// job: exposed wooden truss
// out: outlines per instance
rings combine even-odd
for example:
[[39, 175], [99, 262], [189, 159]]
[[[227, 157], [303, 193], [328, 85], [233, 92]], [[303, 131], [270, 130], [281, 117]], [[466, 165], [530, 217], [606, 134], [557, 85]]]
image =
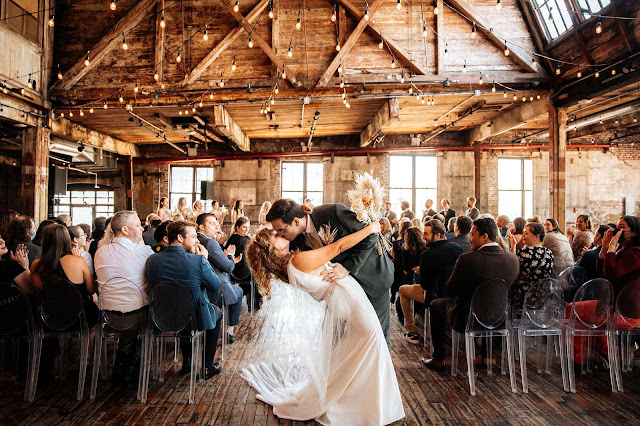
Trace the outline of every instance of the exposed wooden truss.
[[470, 143], [478, 142], [490, 137], [496, 136], [522, 126], [529, 121], [548, 113], [548, 101], [546, 97], [523, 105], [507, 112], [500, 116], [484, 123], [477, 127], [471, 129], [469, 136]]
[[373, 142], [375, 138], [379, 135], [393, 122], [399, 118], [400, 111], [398, 98], [390, 98], [372, 118], [369, 123], [361, 133], [360, 136], [360, 146], [365, 147]]
[[51, 134], [70, 140], [126, 156], [139, 156], [138, 148], [135, 144], [124, 141], [114, 137], [83, 126], [82, 125], [63, 118], [54, 120], [50, 120]]
[[[182, 82], [183, 85], [191, 84], [197, 80], [218, 57], [223, 53], [242, 35], [247, 31], [243, 26], [239, 26], [227, 34], [205, 57], [201, 62], [196, 65], [188, 76]], [[268, 4], [270, 0], [261, 0], [246, 17], [242, 18], [248, 23], [253, 25]]]
[[229, 139], [243, 151], [249, 151], [250, 147], [250, 139], [228, 113], [222, 105], [215, 105], [213, 111], [213, 128], [220, 132]]
[[157, 0], [140, 0], [136, 6], [100, 39], [90, 51], [90, 61], [88, 66], [85, 65], [83, 56], [66, 72], [63, 80], [58, 80], [49, 90], [56, 91], [68, 90], [90, 71], [95, 68], [98, 64], [119, 42], [119, 35], [129, 30], [140, 23], [148, 14], [151, 8], [155, 5]]

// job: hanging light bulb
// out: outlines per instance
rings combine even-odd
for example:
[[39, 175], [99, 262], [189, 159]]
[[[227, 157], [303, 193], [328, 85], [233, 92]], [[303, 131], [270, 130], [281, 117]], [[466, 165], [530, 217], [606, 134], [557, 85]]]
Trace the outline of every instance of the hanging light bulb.
[[404, 75], [404, 73], [401, 74], [400, 82], [403, 83], [405, 82]]
[[556, 75], [560, 75], [561, 73], [560, 64], [558, 63], [555, 71]]
[[236, 60], [234, 57], [231, 68], [233, 72], [234, 71], [235, 71], [237, 67], [236, 64]]
[[48, 22], [48, 26], [52, 28], [54, 27], [55, 23], [55, 18], [53, 14], [51, 15], [50, 16]]
[[396, 68], [396, 63], [395, 58], [393, 58], [391, 64], [391, 68]]
[[383, 49], [384, 45], [384, 43], [382, 39], [381, 39], [378, 45], [379, 49]]
[[69, 112], [69, 116], [71, 119], [74, 115], [72, 111]]
[[598, 21], [596, 27], [596, 31], [595, 29], [596, 34], [600, 34], [602, 31], [602, 25], [600, 21]]
[[416, 96], [417, 100], [421, 100], [421, 93], [417, 93]]
[[336, 45], [335, 50], [339, 52], [341, 49], [341, 45], [339, 40], [338, 39]]
[[60, 118], [64, 118], [65, 116], [64, 112], [61, 112], [60, 114]]
[[536, 98], [539, 100], [541, 97], [541, 95], [539, 94], [537, 94]]
[[110, 10], [115, 11], [117, 8], [116, 0], [111, 0], [110, 6]]
[[578, 77], [576, 78], [580, 78], [582, 77], [582, 73], [580, 69], [581, 68], [579, 68], [576, 75]]
[[288, 57], [292, 57], [293, 54], [291, 42], [290, 42], [287, 54]]
[[413, 87], [414, 86], [410, 85], [408, 91], [409, 94], [412, 94], [413, 92]]
[[272, 105], [276, 104], [275, 103], [275, 98], [271, 98], [270, 103]]
[[195, 106], [195, 104], [192, 108], [192, 112], [195, 113], [197, 110]]
[[479, 79], [479, 83], [481, 86], [484, 82], [482, 76], [482, 74], [481, 73]]
[[346, 108], [350, 109], [350, 103], [347, 101], [345, 105], [346, 107]]
[[199, 105], [200, 108], [204, 107], [203, 106], [203, 102], [204, 101], [200, 100], [198, 105]]
[[278, 94], [279, 92], [279, 88], [278, 84], [276, 84], [274, 90], [275, 94]]
[[62, 74], [59, 66], [58, 64], [58, 68], [57, 77], [60, 81], [61, 80], [63, 79], [63, 74]]
[[492, 86], [491, 92], [492, 90], [492, 93], [495, 93], [496, 91], [496, 86], [494, 83]]
[[334, 8], [331, 16], [330, 19], [332, 22], [336, 22], [337, 19], [336, 8], [334, 4]]
[[504, 50], [504, 54], [505, 56], [509, 56], [510, 54], [510, 50], [507, 44], [507, 41], [505, 40]]
[[30, 75], [29, 76], [27, 84], [28, 88], [31, 89], [33, 88], [33, 85]]
[[433, 11], [434, 15], [438, 15], [439, 11], [438, 4], [437, 5], [437, 0], [434, 0], [434, 9]]
[[517, 101], [517, 97], [516, 93], [514, 93], [513, 98], [514, 101]]
[[165, 19], [164, 10], [163, 10], [161, 15], [160, 26], [163, 30], [166, 26], [166, 22]]
[[298, 31], [301, 27], [301, 13], [299, 10], [297, 20], [295, 27]]
[[254, 44], [252, 39], [250, 35], [248, 39], [248, 44], [249, 48], [253, 48]]
[[209, 95], [209, 97], [212, 101], [214, 97], [213, 92], [212, 90]]
[[123, 36], [122, 49], [126, 51], [127, 49], [128, 51], [128, 45], [127, 45], [125, 36], [124, 31], [122, 34]]
[[534, 55], [533, 57], [532, 55], [531, 63], [531, 67], [535, 70], [537, 71], [538, 66], [537, 62]]
[[108, 107], [107, 100], [104, 101], [103, 109], [106, 109], [104, 110], [108, 109]]
[[474, 39], [476, 38], [477, 34], [476, 24], [474, 20], [472, 27], [471, 38]]
[[616, 74], [616, 70], [614, 69], [611, 70], [611, 75], [615, 75]]
[[426, 39], [427, 35], [427, 27], [423, 25], [423, 37], [425, 37]]
[[339, 86], [340, 88], [344, 88], [345, 84], [344, 83], [344, 79], [341, 79], [340, 85]]
[[596, 70], [595, 74], [594, 75], [595, 78], [599, 78], [600, 77], [600, 73], [599, 70]]
[[508, 91], [504, 90], [503, 97], [506, 98], [507, 98], [507, 92]]
[[83, 117], [85, 115], [82, 108], [81, 107], [79, 114], [79, 115]]
[[286, 70], [283, 64], [283, 67], [281, 75], [282, 79], [286, 79]]
[[466, 63], [466, 59], [465, 62], [464, 61], [462, 72], [465, 73], [467, 72]]
[[92, 114], [94, 113], [94, 109], [92, 106], [89, 111], [91, 115]]
[[136, 81], [134, 88], [134, 92], [137, 93], [139, 92], [139, 86], [137, 82]]
[[179, 115], [183, 115], [183, 114], [182, 110], [179, 110], [178, 113]]
[[397, 6], [396, 6], [399, 11], [402, 7], [402, 5], [401, 0], [397, 0]]
[[268, 15], [270, 19], [272, 19], [274, 18], [273, 5], [273, 1], [271, 0], [269, 2], [269, 11]]
[[369, 20], [369, 15], [368, 10], [366, 7], [364, 13], [363, 19], [364, 17], [364, 20], [368, 22]]
[[526, 97], [524, 93], [523, 92], [522, 101], [523, 102], [525, 102], [526, 101]]
[[180, 63], [182, 61], [181, 50], [181, 46], [178, 50], [178, 53], [176, 58], [176, 62]]
[[262, 105], [261, 108], [260, 113], [263, 114], [264, 114], [264, 108]]
[[341, 62], [340, 61], [337, 71], [339, 72], [337, 73], [342, 73], [342, 69], [343, 70]]
[[221, 78], [220, 83], [219, 82], [220, 87], [224, 87], [225, 81], [224, 83], [224, 78]]
[[120, 91], [119, 94], [119, 102], [122, 103], [124, 102], [123, 95], [122, 96], [122, 91]]
[[189, 110], [187, 109], [185, 109], [184, 114], [187, 115], [189, 114]]
[[154, 79], [155, 81], [159, 81], [159, 73], [157, 69], [158, 68], [155, 68], [154, 73]]
[[426, 98], [422, 97], [421, 102], [423, 104], [425, 104], [425, 99]]
[[346, 99], [346, 90], [343, 89], [342, 94], [341, 92], [341, 97], [344, 99]]
[[502, 6], [501, 0], [497, 0], [496, 4], [496, 8], [497, 10], [501, 10]]
[[548, 19], [548, 22], [553, 22], [553, 17], [552, 13], [553, 7], [549, 7], [549, 12], [548, 10], [549, 15], [547, 19]]
[[205, 29], [203, 33], [203, 40], [206, 41], [208, 40], [208, 32], [207, 27], [205, 24]]
[[234, 12], [238, 12], [239, 10], [239, 1], [236, 1], [233, 8]]
[[84, 64], [87, 68], [90, 64], [89, 51], [87, 51], [84, 62]]
[[532, 94], [529, 99], [531, 102], [535, 99], [534, 98]]
[[26, 94], [25, 93], [25, 90], [24, 87], [20, 89], [21, 96], [22, 95]]

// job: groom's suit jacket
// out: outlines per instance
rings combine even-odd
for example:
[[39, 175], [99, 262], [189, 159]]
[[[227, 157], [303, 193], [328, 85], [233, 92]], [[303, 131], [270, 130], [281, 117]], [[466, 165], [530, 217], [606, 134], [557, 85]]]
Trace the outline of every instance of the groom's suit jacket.
[[[393, 282], [393, 264], [386, 252], [379, 256], [377, 244], [378, 235], [369, 235], [357, 245], [335, 257], [332, 262], [342, 264], [359, 283], [369, 298], [374, 300], [387, 294]], [[310, 215], [316, 230], [320, 231], [324, 225], [329, 225], [331, 230], [337, 229], [337, 234], [334, 241], [361, 229], [366, 225], [357, 219], [356, 214], [343, 204], [336, 203], [334, 204], [324, 204], [316, 207]], [[297, 238], [293, 240], [291, 245], [295, 248], [302, 250], [308, 250], [304, 238], [304, 234], [300, 234]]]

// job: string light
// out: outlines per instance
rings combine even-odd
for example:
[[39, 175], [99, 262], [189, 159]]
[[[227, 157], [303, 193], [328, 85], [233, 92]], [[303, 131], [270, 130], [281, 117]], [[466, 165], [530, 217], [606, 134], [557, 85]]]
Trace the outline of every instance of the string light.
[[522, 101], [522, 102], [526, 102], [526, 97], [524, 93], [523, 92]]
[[163, 30], [166, 26], [166, 22], [165, 19], [164, 10], [163, 10], [161, 15], [160, 26]]
[[541, 95], [539, 94], [537, 94], [536, 98], [539, 100], [541, 97]]
[[465, 73], [467, 72], [466, 61], [465, 59], [465, 63], [464, 61], [462, 72]]
[[595, 78], [599, 78], [600, 77], [600, 73], [599, 70], [596, 69], [595, 75], [594, 73]]
[[124, 102], [123, 95], [122, 96], [122, 91], [120, 91], [119, 94], [119, 102], [122, 103]]
[[576, 78], [580, 78], [582, 77], [582, 73], [580, 69], [581, 68], [579, 68], [576, 75], [578, 77]]
[[58, 73], [57, 71], [57, 78], [60, 80], [64, 79], [63, 78], [63, 74], [61, 72], [59, 64], [58, 63], [57, 69]]
[[557, 63], [555, 73], [557, 74], [555, 75], [560, 75], [561, 73], [560, 65], [561, 64]]
[[612, 76], [616, 74], [616, 72], [615, 68], [611, 70], [611, 74]]
[[272, 97], [270, 101], [270, 104], [273, 105], [275, 104], [275, 98]]
[[176, 59], [176, 62], [180, 63], [182, 60], [181, 51], [181, 47], [179, 47], [178, 52]]
[[203, 102], [204, 101], [200, 100], [198, 105], [199, 105], [200, 108], [204, 107], [203, 106]]
[[[91, 51], [87, 51], [84, 62], [84, 64], [87, 68], [90, 64], [90, 62], [89, 53]], [[59, 71], [59, 77], [57, 78], [61, 79], [60, 75], [61, 75]]]
[[22, 88], [20, 90], [21, 95], [24, 95], [25, 94], [25, 90], [26, 89]]
[[209, 95], [209, 97], [212, 101], [214, 97], [213, 91], [211, 91]]
[[477, 34], [477, 30], [475, 21], [473, 21], [472, 26], [471, 38], [474, 39], [476, 38]]
[[514, 91], [513, 100], [516, 101], [517, 101], [517, 95]]
[[273, 5], [273, 1], [271, 0], [269, 2], [269, 11], [268, 15], [270, 19], [272, 19], [274, 18]]
[[139, 86], [137, 82], [136, 81], [134, 88], [134, 92], [137, 93], [139, 92]]
[[30, 75], [29, 76], [27, 85], [29, 89], [32, 89], [33, 87], [33, 85]]
[[342, 69], [342, 64], [340, 61], [337, 71], [339, 72], [337, 73], [342, 73], [343, 67]]
[[295, 27], [298, 31], [301, 27], [301, 11], [299, 11], [298, 14], [297, 21]]
[[208, 40], [208, 34], [207, 25], [205, 25], [205, 29], [203, 33], [203, 40], [206, 41]]
[[54, 27], [55, 23], [55, 18], [53, 14], [51, 15], [50, 16], [48, 22], [48, 26], [52, 28]]
[[437, 0], [434, 0], [434, 9], [433, 11], [434, 15], [438, 15], [439, 11], [438, 4], [437, 5]]
[[249, 48], [253, 48], [254, 44], [252, 39], [250, 35], [248, 39], [248, 44]]
[[426, 26], [423, 26], [423, 37], [425, 37], [426, 39], [427, 35], [428, 35]]
[[236, 1], [233, 8], [234, 12], [238, 12], [239, 10], [239, 1]]
[[94, 109], [92, 106], [89, 111], [91, 115], [92, 114], [94, 113]]
[[535, 99], [534, 98], [532, 94], [529, 99], [531, 102]]
[[69, 116], [71, 119], [74, 115], [72, 111], [69, 112]]
[[330, 18], [331, 22], [336, 22], [337, 18], [336, 9], [335, 3], [334, 6], [332, 14]]
[[595, 34], [600, 34], [602, 31], [602, 25], [600, 21], [598, 21], [596, 27], [595, 32], [597, 33]]
[[531, 63], [531, 67], [535, 70], [537, 71], [538, 65], [536, 61], [535, 56], [532, 56]]
[[157, 68], [157, 66], [154, 71], [154, 80], [157, 81], [159, 80], [159, 74]]
[[344, 83], [344, 79], [342, 78], [339, 86], [340, 88], [344, 88], [345, 84]]
[[497, 0], [496, 4], [496, 8], [497, 10], [501, 10], [502, 6], [501, 0]]
[[364, 15], [363, 19], [368, 22], [369, 20], [369, 15], [368, 10], [369, 9], [365, 8]]
[[383, 49], [384, 45], [383, 39], [381, 39], [378, 45], [379, 50], [380, 49]]
[[224, 87], [225, 84], [224, 79], [225, 78], [221, 78], [220, 83], [219, 82], [220, 87]]
[[391, 64], [391, 68], [396, 68], [396, 63], [395, 58], [393, 58]]
[[405, 82], [404, 73], [401, 74], [400, 82], [403, 83]]
[[507, 93], [506, 88], [503, 93], [503, 97], [506, 98], [507, 98]]
[[507, 44], [507, 42], [505, 39], [504, 50], [504, 54], [505, 56], [509, 56], [510, 54], [510, 50]]
[[79, 114], [79, 115], [83, 117], [85, 115], [82, 108], [81, 107]]
[[412, 94], [413, 92], [413, 87], [414, 86], [410, 85], [408, 91], [409, 94]]
[[110, 6], [110, 10], [115, 11], [117, 8], [116, 0], [111, 0]]
[[287, 54], [288, 57], [292, 57], [293, 54], [291, 42], [290, 42]]
[[336, 45], [335, 50], [339, 52], [341, 49], [340, 41], [338, 39]]
[[192, 111], [194, 114], [197, 110], [195, 106], [195, 103], [194, 106], [192, 107]]
[[399, 11], [402, 7], [402, 5], [401, 0], [397, 0], [397, 6], [396, 6]]
[[347, 109], [350, 109], [350, 103], [347, 101], [345, 105]]
[[128, 51], [128, 44], [127, 46], [125, 35], [123, 31], [122, 36], [123, 36], [122, 49], [126, 51], [127, 49]]
[[282, 79], [286, 79], [286, 70], [284, 64], [283, 67], [281, 75]]
[[65, 116], [64, 112], [61, 112], [60, 114], [60, 118], [64, 118]]
[[187, 109], [185, 109], [184, 114], [187, 115], [189, 114], [189, 110]]
[[183, 115], [183, 114], [182, 110], [179, 110], [178, 113], [179, 115]]
[[491, 88], [492, 93], [495, 93], [496, 91], [496, 87], [495, 82], [492, 86], [492, 90]]
[[233, 72], [234, 71], [235, 71], [237, 67], [236, 64], [236, 60], [234, 57], [231, 68]]
[[481, 85], [483, 84], [483, 80], [482, 75], [481, 73], [479, 79], [479, 84]]
[[276, 84], [274, 90], [275, 94], [278, 94], [279, 92], [279, 87], [277, 83]]
[[552, 13], [553, 7], [549, 7], [549, 12], [548, 10], [549, 15], [548, 18], [548, 22], [553, 22], [553, 18]]
[[108, 108], [107, 100], [105, 99], [103, 107], [103, 109], [107, 110]]

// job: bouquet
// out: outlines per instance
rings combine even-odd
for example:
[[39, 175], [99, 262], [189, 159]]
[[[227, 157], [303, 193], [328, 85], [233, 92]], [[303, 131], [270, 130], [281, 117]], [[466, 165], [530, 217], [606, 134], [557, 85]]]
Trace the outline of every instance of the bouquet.
[[223, 221], [224, 219], [224, 217], [229, 214], [229, 212], [227, 208], [223, 205], [218, 210], [220, 215], [222, 219]]
[[[351, 204], [350, 210], [356, 213], [357, 219], [367, 225], [375, 221], [379, 220], [380, 214], [384, 206], [384, 198], [387, 192], [382, 186], [377, 178], [374, 178], [370, 173], [365, 172], [364, 174], [356, 174], [355, 185], [354, 189], [347, 191], [347, 195]], [[381, 256], [385, 252], [390, 252], [392, 247], [389, 241], [380, 233], [378, 233], [378, 251]]]

